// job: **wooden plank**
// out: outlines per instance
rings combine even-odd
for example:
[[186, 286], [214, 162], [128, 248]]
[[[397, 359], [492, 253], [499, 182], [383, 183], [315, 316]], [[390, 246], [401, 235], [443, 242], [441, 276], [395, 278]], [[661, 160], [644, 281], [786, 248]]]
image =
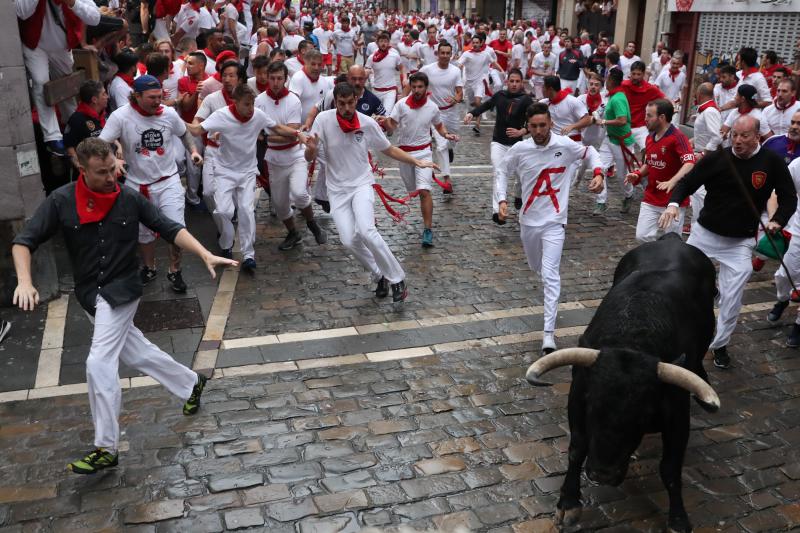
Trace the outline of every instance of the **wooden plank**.
[[68, 99], [77, 95], [81, 84], [87, 77], [86, 71], [82, 70], [72, 73], [64, 77], [49, 81], [44, 86], [44, 98], [46, 103], [51, 106]]
[[97, 55], [95, 52], [89, 50], [73, 49], [74, 71], [83, 70], [86, 72], [86, 79], [90, 79], [99, 81], [100, 79], [99, 65]]

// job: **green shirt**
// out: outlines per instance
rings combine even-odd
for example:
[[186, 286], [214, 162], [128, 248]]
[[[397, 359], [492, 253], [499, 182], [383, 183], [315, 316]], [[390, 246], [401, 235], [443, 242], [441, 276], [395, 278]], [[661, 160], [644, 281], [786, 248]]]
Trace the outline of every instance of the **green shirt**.
[[624, 138], [624, 145], [629, 146], [634, 143], [634, 139], [631, 134], [631, 117], [630, 108], [625, 95], [621, 90], [612, 96], [608, 101], [605, 108], [605, 114], [604, 118], [607, 120], [613, 120], [624, 115], [628, 121], [622, 126], [615, 126], [607, 125], [607, 131], [611, 143], [619, 145], [619, 138]]

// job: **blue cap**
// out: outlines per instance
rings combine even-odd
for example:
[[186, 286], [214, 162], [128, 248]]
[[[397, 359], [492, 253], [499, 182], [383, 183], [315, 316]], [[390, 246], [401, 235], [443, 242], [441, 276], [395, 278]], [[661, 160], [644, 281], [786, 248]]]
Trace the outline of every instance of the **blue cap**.
[[157, 89], [161, 89], [161, 84], [156, 77], [146, 74], [141, 76], [140, 76], [134, 80], [133, 89], [134, 93], [141, 93], [148, 90]]

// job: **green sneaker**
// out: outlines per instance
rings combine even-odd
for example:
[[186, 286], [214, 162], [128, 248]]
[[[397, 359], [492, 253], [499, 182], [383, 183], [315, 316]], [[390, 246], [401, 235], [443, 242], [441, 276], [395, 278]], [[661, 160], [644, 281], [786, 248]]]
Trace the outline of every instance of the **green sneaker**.
[[633, 197], [631, 196], [632, 197], [627, 197], [623, 198], [622, 204], [620, 209], [620, 213], [625, 214], [629, 213], [631, 208], [631, 204], [633, 203]]
[[594, 216], [599, 216], [605, 214], [607, 207], [605, 203], [600, 203], [598, 202], [592, 212], [593, 217]]
[[94, 474], [100, 470], [118, 465], [118, 454], [114, 454], [103, 448], [97, 448], [81, 460], [78, 460], [67, 465], [67, 469], [78, 474]]
[[202, 374], [198, 374], [198, 380], [196, 385], [195, 385], [189, 398], [185, 403], [183, 407], [183, 414], [188, 416], [196, 414], [199, 409], [201, 396], [208, 378]]

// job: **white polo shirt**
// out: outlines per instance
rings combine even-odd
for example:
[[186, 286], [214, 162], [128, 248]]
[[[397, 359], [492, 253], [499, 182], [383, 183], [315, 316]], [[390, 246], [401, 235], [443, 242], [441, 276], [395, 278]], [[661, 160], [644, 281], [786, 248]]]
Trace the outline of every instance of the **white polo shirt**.
[[221, 136], [218, 142], [220, 146], [216, 155], [217, 167], [226, 174], [236, 175], [249, 174], [255, 175], [258, 171], [256, 157], [256, 141], [261, 131], [278, 125], [259, 109], [255, 109], [252, 117], [244, 122], [235, 116], [227, 105], [213, 113], [202, 122], [203, 129], [210, 133], [220, 132]]
[[320, 75], [316, 82], [312, 82], [304, 70], [301, 70], [292, 76], [288, 87], [290, 91], [299, 97], [302, 107], [302, 117], [304, 122], [308, 114], [315, 105], [322, 100], [326, 92], [333, 88], [333, 77]]
[[[266, 91], [258, 96], [255, 101], [255, 107], [260, 110], [276, 124], [302, 124], [302, 106], [299, 98], [291, 92], [277, 101], [270, 97]], [[268, 164], [280, 166], [290, 166], [299, 160], [304, 160], [304, 148], [294, 141], [292, 148], [280, 149], [281, 144], [268, 143], [265, 160]]]
[[397, 86], [397, 79], [399, 68], [402, 63], [402, 59], [397, 51], [390, 48], [386, 57], [378, 61], [374, 60], [374, 54], [369, 56], [366, 63], [366, 67], [372, 69], [373, 75], [373, 88], [388, 88]]
[[429, 81], [429, 90], [431, 93], [430, 99], [440, 108], [447, 108], [452, 105], [445, 100], [454, 97], [457, 87], [463, 87], [462, 75], [460, 69], [451, 63], [444, 69], [440, 68], [438, 62], [433, 64], [424, 66], [420, 71], [425, 73], [428, 77]]
[[396, 146], [403, 146], [418, 147], [431, 144], [431, 129], [442, 122], [440, 112], [437, 105], [429, 97], [422, 107], [412, 110], [407, 101], [410, 96], [398, 101], [394, 107], [390, 116], [398, 125], [393, 137]]
[[541, 100], [542, 103], [548, 104], [552, 120], [552, 131], [559, 132], [565, 127], [575, 123], [585, 116], [588, 112], [586, 105], [573, 95], [568, 95], [557, 104], [551, 104], [547, 98]]
[[779, 110], [774, 102], [765, 108], [762, 113], [763, 119], [768, 125], [773, 134], [778, 136], [787, 134], [791, 122], [791, 118], [793, 114], [800, 110], [800, 102], [796, 101], [784, 110]]

